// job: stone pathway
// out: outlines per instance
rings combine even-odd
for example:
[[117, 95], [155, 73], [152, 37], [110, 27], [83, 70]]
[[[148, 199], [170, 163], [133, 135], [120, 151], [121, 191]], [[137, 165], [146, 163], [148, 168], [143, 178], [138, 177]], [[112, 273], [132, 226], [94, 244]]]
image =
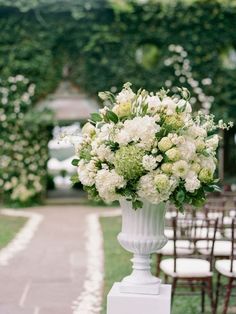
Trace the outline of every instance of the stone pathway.
[[88, 213], [95, 212], [95, 209], [76, 206], [64, 206], [53, 206], [37, 207], [29, 210], [40, 213], [44, 216], [43, 220], [26, 250], [22, 251], [11, 260], [8, 266], [0, 266], [0, 314], [72, 314], [71, 304], [78, 296], [82, 292], [86, 269], [85, 233], [86, 225], [85, 221]]

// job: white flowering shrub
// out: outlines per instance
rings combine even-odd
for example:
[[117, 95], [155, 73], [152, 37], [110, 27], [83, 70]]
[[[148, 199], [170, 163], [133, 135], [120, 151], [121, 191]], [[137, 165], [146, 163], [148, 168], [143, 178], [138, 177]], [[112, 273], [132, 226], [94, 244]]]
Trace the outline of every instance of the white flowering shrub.
[[188, 90], [184, 88], [180, 89], [178, 93], [171, 96], [168, 91], [162, 90], [156, 93], [150, 93], [141, 89], [135, 94], [131, 88], [131, 84], [127, 82], [121, 92], [116, 95], [109, 92], [99, 93], [100, 98], [104, 101], [105, 107], [98, 112], [91, 115], [91, 120], [82, 128], [82, 138], [74, 145], [77, 157], [72, 163], [78, 167], [78, 179], [93, 198], [100, 198], [106, 202], [111, 202], [124, 197], [132, 202], [134, 208], [142, 207], [142, 200], [147, 200], [154, 204], [169, 201], [175, 204], [182, 211], [185, 203], [195, 206], [200, 206], [204, 203], [206, 192], [218, 189], [214, 176], [217, 161], [216, 154], [219, 138], [216, 132], [218, 128], [229, 128], [233, 123], [226, 124], [221, 121], [215, 125], [213, 115], [206, 115], [201, 112], [193, 114], [189, 100], [190, 96]]
[[50, 136], [49, 126], [51, 123], [51, 113], [47, 112], [40, 112], [32, 110], [32, 101], [35, 91], [35, 85], [30, 83], [26, 77], [20, 75], [0, 81], [0, 195], [6, 205], [15, 206], [24, 206], [39, 202], [45, 189], [46, 169], [46, 165], [48, 158], [48, 151], [47, 146]]

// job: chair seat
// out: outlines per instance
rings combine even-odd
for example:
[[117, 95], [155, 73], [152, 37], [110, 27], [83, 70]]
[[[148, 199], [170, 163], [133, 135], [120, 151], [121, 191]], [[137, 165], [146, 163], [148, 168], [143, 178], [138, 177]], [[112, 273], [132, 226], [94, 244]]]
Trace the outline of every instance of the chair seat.
[[166, 228], [164, 232], [165, 236], [169, 239], [173, 238], [174, 236], [174, 234], [173, 229]]
[[216, 260], [215, 266], [216, 270], [221, 274], [228, 277], [232, 277], [236, 278], [236, 260], [233, 260], [233, 270], [234, 271], [230, 272], [230, 265], [231, 261], [229, 260], [218, 260], [217, 262]]
[[210, 264], [208, 261], [200, 259], [190, 258], [177, 258], [176, 261], [176, 272], [174, 272], [174, 259], [166, 259], [160, 262], [160, 269], [166, 274], [172, 277], [187, 278], [197, 278], [208, 277], [212, 277], [212, 273], [210, 270]]
[[[230, 241], [223, 241], [217, 240], [215, 241], [214, 250], [214, 256], [230, 256], [231, 252], [231, 249], [232, 245]], [[211, 253], [212, 241], [202, 240], [200, 240], [196, 242], [196, 247], [198, 252], [203, 255], [208, 255]]]
[[[187, 240], [177, 240], [176, 243], [176, 251], [178, 255], [188, 255], [193, 254], [194, 250], [194, 248], [193, 243]], [[174, 242], [173, 240], [169, 240], [165, 246], [160, 250], [156, 253], [159, 253], [163, 255], [173, 255], [174, 253]]]
[[[196, 238], [197, 240], [197, 238], [202, 239], [200, 238], [204, 239], [205, 238], [212, 239], [214, 235], [214, 230], [213, 228], [209, 228], [209, 229], [205, 227], [200, 227], [193, 230], [192, 234], [192, 238]], [[216, 234], [216, 239], [221, 239], [222, 237], [219, 231], [217, 231]]]

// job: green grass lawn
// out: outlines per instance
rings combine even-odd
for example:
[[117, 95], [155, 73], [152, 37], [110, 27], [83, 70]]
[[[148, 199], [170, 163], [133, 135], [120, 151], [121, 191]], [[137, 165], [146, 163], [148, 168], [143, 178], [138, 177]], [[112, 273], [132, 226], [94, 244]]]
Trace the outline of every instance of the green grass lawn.
[[[100, 219], [103, 231], [104, 239], [105, 261], [105, 269], [104, 292], [103, 307], [102, 314], [106, 314], [106, 297], [113, 283], [121, 280], [125, 276], [131, 274], [131, 262], [129, 261], [132, 255], [124, 250], [119, 244], [117, 240], [117, 235], [121, 229], [121, 217], [110, 217], [108, 218], [102, 218]], [[172, 312], [172, 314], [201, 314], [201, 300], [200, 296], [188, 296], [175, 296]], [[205, 313], [210, 314], [209, 300], [206, 295], [206, 307]], [[153, 273], [155, 268], [155, 257], [154, 255], [152, 265]], [[235, 297], [232, 297], [230, 303], [235, 305], [236, 303]]]
[[0, 213], [0, 249], [7, 245], [14, 237], [16, 234], [23, 226], [27, 220], [27, 218], [19, 217], [13, 217], [2, 215]]

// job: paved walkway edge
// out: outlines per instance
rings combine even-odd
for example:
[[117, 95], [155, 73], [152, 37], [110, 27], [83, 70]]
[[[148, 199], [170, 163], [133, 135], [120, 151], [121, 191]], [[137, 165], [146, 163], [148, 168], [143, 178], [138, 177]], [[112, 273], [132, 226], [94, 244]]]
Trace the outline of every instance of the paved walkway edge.
[[87, 263], [86, 278], [83, 286], [83, 290], [79, 297], [74, 301], [72, 306], [73, 314], [91, 314], [100, 313], [101, 309], [103, 294], [104, 265], [103, 241], [103, 237], [101, 227], [99, 220], [100, 217], [106, 217], [119, 216], [122, 210], [118, 209], [117, 210], [107, 211], [99, 213], [94, 213], [88, 214], [86, 224], [87, 222], [86, 243]]
[[9, 261], [18, 253], [26, 248], [32, 238], [33, 238], [34, 234], [38, 228], [39, 224], [43, 221], [43, 217], [41, 214], [30, 211], [24, 211], [9, 209], [1, 209], [0, 213], [4, 215], [16, 217], [24, 217], [28, 218], [28, 220], [18, 233], [16, 235], [14, 238], [7, 246], [0, 250], [0, 266], [4, 266], [8, 265]]

